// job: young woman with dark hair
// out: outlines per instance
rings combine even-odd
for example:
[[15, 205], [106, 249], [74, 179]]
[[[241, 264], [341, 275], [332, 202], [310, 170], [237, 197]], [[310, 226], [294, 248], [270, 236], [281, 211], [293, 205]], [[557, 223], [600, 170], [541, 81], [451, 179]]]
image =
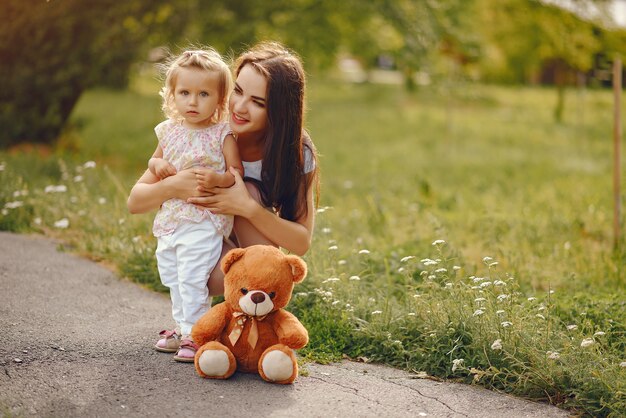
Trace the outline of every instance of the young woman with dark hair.
[[[212, 175], [210, 169], [200, 167], [181, 171], [156, 183], [146, 183], [144, 177], [140, 178], [131, 191], [128, 201], [128, 208], [133, 213], [143, 213], [157, 208], [168, 199], [177, 198], [206, 207], [213, 213], [235, 215], [235, 222], [231, 239], [223, 245], [222, 256], [234, 246], [245, 247], [256, 244], [266, 244], [280, 247], [302, 256], [309, 249], [314, 225], [315, 203], [319, 189], [318, 164], [314, 146], [303, 128], [304, 110], [305, 76], [300, 59], [278, 43], [262, 43], [245, 52], [237, 59], [235, 71], [236, 81], [229, 103], [229, 122], [232, 133], [235, 137], [244, 168], [245, 182], [236, 170], [231, 170], [236, 183], [228, 188], [206, 187], [213, 183], [206, 180]], [[216, 267], [209, 276], [209, 291], [211, 295], [223, 294], [223, 273]]]

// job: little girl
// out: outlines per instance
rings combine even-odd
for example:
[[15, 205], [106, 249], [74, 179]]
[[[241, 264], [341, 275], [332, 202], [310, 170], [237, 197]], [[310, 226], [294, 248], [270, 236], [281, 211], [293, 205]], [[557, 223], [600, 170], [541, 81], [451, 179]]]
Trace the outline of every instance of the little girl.
[[[171, 60], [166, 68], [165, 85], [161, 92], [163, 99], [162, 108], [168, 119], [156, 126], [155, 130], [158, 141], [158, 145], [148, 165], [151, 176], [149, 180], [153, 183], [187, 168], [198, 166], [211, 168], [207, 174], [197, 174], [203, 180], [217, 187], [228, 187], [234, 184], [234, 177], [226, 168], [233, 167], [243, 175], [243, 169], [237, 145], [227, 123], [222, 122], [227, 113], [227, 98], [230, 92], [232, 82], [230, 70], [215, 50], [188, 50]], [[171, 199], [163, 203], [154, 220], [153, 233], [158, 239], [156, 255], [161, 282], [170, 290], [173, 318], [177, 325], [177, 329], [162, 331], [154, 349], [163, 352], [176, 352], [175, 361], [193, 362], [197, 347], [190, 336], [192, 326], [210, 307], [207, 281], [210, 273], [217, 263], [221, 254], [223, 238], [229, 236], [233, 225], [233, 216], [212, 214], [209, 210], [178, 199]]]

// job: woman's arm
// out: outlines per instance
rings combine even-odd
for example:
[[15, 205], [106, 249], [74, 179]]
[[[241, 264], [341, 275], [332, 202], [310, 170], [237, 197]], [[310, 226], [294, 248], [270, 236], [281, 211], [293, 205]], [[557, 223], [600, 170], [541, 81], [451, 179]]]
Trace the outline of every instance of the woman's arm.
[[222, 189], [218, 188], [211, 190], [211, 196], [190, 198], [188, 202], [198, 204], [208, 208], [211, 212], [221, 214], [230, 214], [242, 217], [249, 221], [253, 226], [271, 242], [297, 255], [304, 255], [310, 247], [314, 222], [313, 187], [309, 187], [306, 194], [307, 213], [296, 221], [290, 221], [281, 218], [273, 212], [264, 207], [250, 195], [239, 173], [231, 168], [231, 172], [235, 177], [235, 184], [229, 188]]
[[145, 213], [159, 208], [162, 203], [172, 198], [177, 198], [185, 200], [192, 196], [198, 196], [197, 185], [195, 177], [191, 170], [184, 170], [173, 176], [168, 177], [160, 181], [150, 170], [146, 171], [132, 188], [127, 203], [128, 210], [133, 214]]

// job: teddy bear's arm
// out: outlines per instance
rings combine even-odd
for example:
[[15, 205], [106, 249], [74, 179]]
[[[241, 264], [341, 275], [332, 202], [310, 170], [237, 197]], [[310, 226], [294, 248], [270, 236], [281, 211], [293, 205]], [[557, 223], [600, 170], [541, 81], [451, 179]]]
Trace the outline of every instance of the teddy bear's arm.
[[191, 335], [195, 343], [202, 345], [209, 341], [218, 340], [224, 328], [228, 322], [230, 312], [228, 307], [224, 302], [213, 307], [198, 320], [192, 329]]
[[306, 329], [296, 317], [291, 313], [281, 309], [281, 310], [277, 312], [273, 322], [275, 331], [279, 339], [280, 343], [284, 344], [293, 349], [299, 349], [305, 346], [308, 342], [308, 333]]

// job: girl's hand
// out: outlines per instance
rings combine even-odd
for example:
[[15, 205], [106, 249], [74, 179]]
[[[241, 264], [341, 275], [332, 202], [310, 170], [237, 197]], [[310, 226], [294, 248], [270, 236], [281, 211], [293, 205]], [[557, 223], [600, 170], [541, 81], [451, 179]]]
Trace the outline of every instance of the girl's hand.
[[219, 179], [219, 175], [213, 170], [209, 168], [203, 167], [197, 167], [190, 170], [195, 176], [199, 192], [208, 192], [212, 189], [217, 186]]
[[161, 158], [153, 158], [151, 162], [154, 169], [154, 174], [161, 179], [167, 178], [167, 177], [175, 175], [177, 171], [175, 167], [167, 161]]
[[225, 188], [214, 187], [205, 191], [209, 193], [209, 196], [191, 197], [186, 202], [199, 205], [205, 207], [215, 214], [224, 214], [240, 216], [247, 218], [251, 216], [258, 204], [250, 195], [244, 182], [238, 171], [231, 167], [229, 170], [235, 178], [235, 183], [231, 187]]

